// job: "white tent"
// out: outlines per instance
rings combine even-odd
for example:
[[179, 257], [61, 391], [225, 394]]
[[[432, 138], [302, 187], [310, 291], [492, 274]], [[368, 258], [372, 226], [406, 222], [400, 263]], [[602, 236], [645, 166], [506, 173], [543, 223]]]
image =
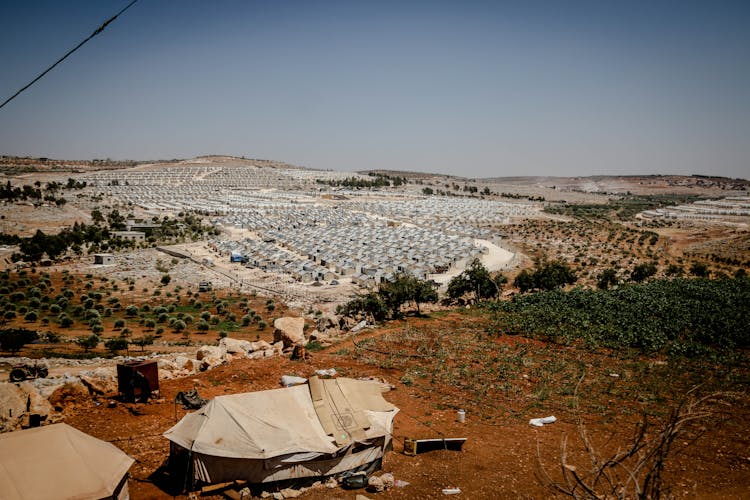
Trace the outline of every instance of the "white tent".
[[95, 499], [110, 499], [125, 500], [129, 498], [127, 479], [127, 473], [134, 460], [113, 445], [93, 437], [65, 424], [61, 423], [52, 425], [8, 433], [0, 435], [0, 498], [7, 500], [68, 499], [72, 500]]
[[164, 434], [171, 442], [170, 464], [184, 472], [195, 482], [216, 483], [242, 479], [255, 483], [340, 474], [349, 470], [378, 467], [385, 451], [390, 448], [393, 419], [398, 409], [383, 399], [378, 383], [343, 378], [322, 380], [312, 376], [308, 384], [280, 389], [216, 397], [200, 410], [186, 416]]

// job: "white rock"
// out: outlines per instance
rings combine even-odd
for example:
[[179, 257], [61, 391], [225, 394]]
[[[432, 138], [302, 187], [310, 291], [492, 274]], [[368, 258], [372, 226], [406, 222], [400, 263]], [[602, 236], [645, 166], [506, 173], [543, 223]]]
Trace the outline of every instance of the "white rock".
[[206, 345], [199, 347], [196, 353], [196, 359], [200, 361], [204, 360], [204, 358], [209, 357], [219, 358], [219, 359], [223, 358], [226, 353], [226, 350], [219, 346], [211, 346]]
[[298, 317], [284, 317], [274, 320], [274, 326], [275, 330], [274, 335], [274, 340], [283, 342], [285, 346], [292, 346], [299, 345], [304, 346], [306, 342], [304, 335], [304, 318]]
[[352, 326], [351, 331], [352, 333], [356, 333], [362, 330], [367, 327], [367, 322], [366, 320], [362, 320], [353, 327]]
[[221, 339], [219, 343], [219, 347], [224, 349], [227, 353], [234, 354], [239, 354], [246, 355], [250, 350], [251, 352], [252, 343], [246, 340], [242, 340], [226, 337]]
[[286, 489], [282, 489], [280, 493], [281, 493], [284, 499], [291, 498], [296, 498], [302, 495], [302, 492], [298, 490], [290, 488], [284, 488]]
[[263, 351], [272, 347], [268, 342], [261, 340], [255, 342], [251, 342], [249, 350], [250, 352]]
[[21, 418], [25, 412], [28, 399], [28, 394], [13, 383], [0, 383], [0, 407], [3, 411], [0, 411], [0, 431], [4, 432], [15, 429], [20, 423]]

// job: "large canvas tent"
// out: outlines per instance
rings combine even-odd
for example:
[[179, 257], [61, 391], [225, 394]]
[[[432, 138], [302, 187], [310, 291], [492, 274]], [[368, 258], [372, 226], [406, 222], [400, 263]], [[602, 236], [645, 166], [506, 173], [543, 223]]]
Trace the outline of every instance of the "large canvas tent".
[[0, 435], [0, 498], [7, 500], [66, 499], [72, 500], [97, 499], [127, 500], [129, 496], [127, 483], [128, 471], [134, 460], [113, 445], [93, 437], [63, 423], [8, 433]]
[[256, 483], [335, 475], [348, 471], [378, 468], [385, 451], [390, 449], [393, 419], [399, 410], [384, 399], [377, 383], [343, 378], [323, 380], [313, 376], [307, 384], [287, 388], [216, 397], [200, 410], [187, 415], [163, 435], [170, 440], [170, 464], [185, 473], [192, 482], [217, 483], [241, 479]]

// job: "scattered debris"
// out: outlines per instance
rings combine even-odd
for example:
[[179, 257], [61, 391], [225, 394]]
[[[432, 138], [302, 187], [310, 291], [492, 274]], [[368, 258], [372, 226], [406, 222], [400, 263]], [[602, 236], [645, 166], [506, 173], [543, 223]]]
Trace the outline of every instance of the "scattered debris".
[[18, 382], [29, 379], [40, 378], [46, 378], [48, 375], [48, 366], [43, 362], [35, 362], [33, 363], [22, 363], [13, 367], [9, 375], [9, 380], [12, 382]]
[[325, 378], [326, 377], [335, 377], [337, 373], [336, 369], [334, 368], [331, 368], [327, 369], [321, 369], [314, 371], [317, 376]]
[[324, 484], [326, 488], [331, 489], [338, 487], [338, 482], [336, 478], [332, 476], [326, 480]]
[[289, 387], [304, 384], [308, 382], [306, 378], [290, 375], [282, 375], [280, 382], [283, 387]]
[[379, 384], [381, 392], [385, 393], [396, 389], [396, 386], [387, 382], [385, 379], [372, 376], [367, 377], [360, 377], [356, 380], [369, 381]]
[[542, 427], [542, 426], [556, 422], [557, 420], [555, 416], [549, 416], [547, 417], [530, 419], [529, 424], [536, 427]]
[[393, 487], [395, 483], [395, 479], [392, 473], [385, 473], [380, 476], [371, 476], [368, 481], [368, 491], [381, 492], [389, 489]]
[[404, 440], [404, 454], [409, 455], [416, 455], [426, 452], [444, 449], [446, 450], [461, 451], [464, 443], [466, 442], [467, 438], [449, 438], [423, 439], [417, 440], [408, 438]]
[[182, 404], [183, 409], [188, 410], [193, 410], [202, 408], [207, 402], [207, 400], [201, 397], [195, 388], [188, 391], [181, 391], [176, 394], [175, 399], [175, 404]]
[[346, 489], [357, 489], [364, 488], [368, 485], [369, 479], [367, 475], [364, 471], [360, 471], [349, 475], [345, 475], [342, 479], [342, 487]]
[[460, 494], [461, 492], [460, 488], [456, 487], [448, 487], [450, 488], [446, 488], [442, 489], [442, 493], [445, 495], [449, 495]]

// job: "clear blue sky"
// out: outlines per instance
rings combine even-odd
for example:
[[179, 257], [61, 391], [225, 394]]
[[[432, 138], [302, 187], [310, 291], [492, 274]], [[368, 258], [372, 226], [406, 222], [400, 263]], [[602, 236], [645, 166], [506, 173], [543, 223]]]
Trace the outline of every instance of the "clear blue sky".
[[[0, 154], [78, 159], [162, 159], [222, 154], [281, 160], [320, 169], [353, 170], [381, 168], [426, 171], [468, 176], [640, 174], [696, 173], [750, 178], [750, 1], [440, 1], [140, 0], [101, 34], [0, 111]], [[0, 52], [0, 101], [6, 99], [126, 4], [127, 0], [51, 1], [3, 1]]]

